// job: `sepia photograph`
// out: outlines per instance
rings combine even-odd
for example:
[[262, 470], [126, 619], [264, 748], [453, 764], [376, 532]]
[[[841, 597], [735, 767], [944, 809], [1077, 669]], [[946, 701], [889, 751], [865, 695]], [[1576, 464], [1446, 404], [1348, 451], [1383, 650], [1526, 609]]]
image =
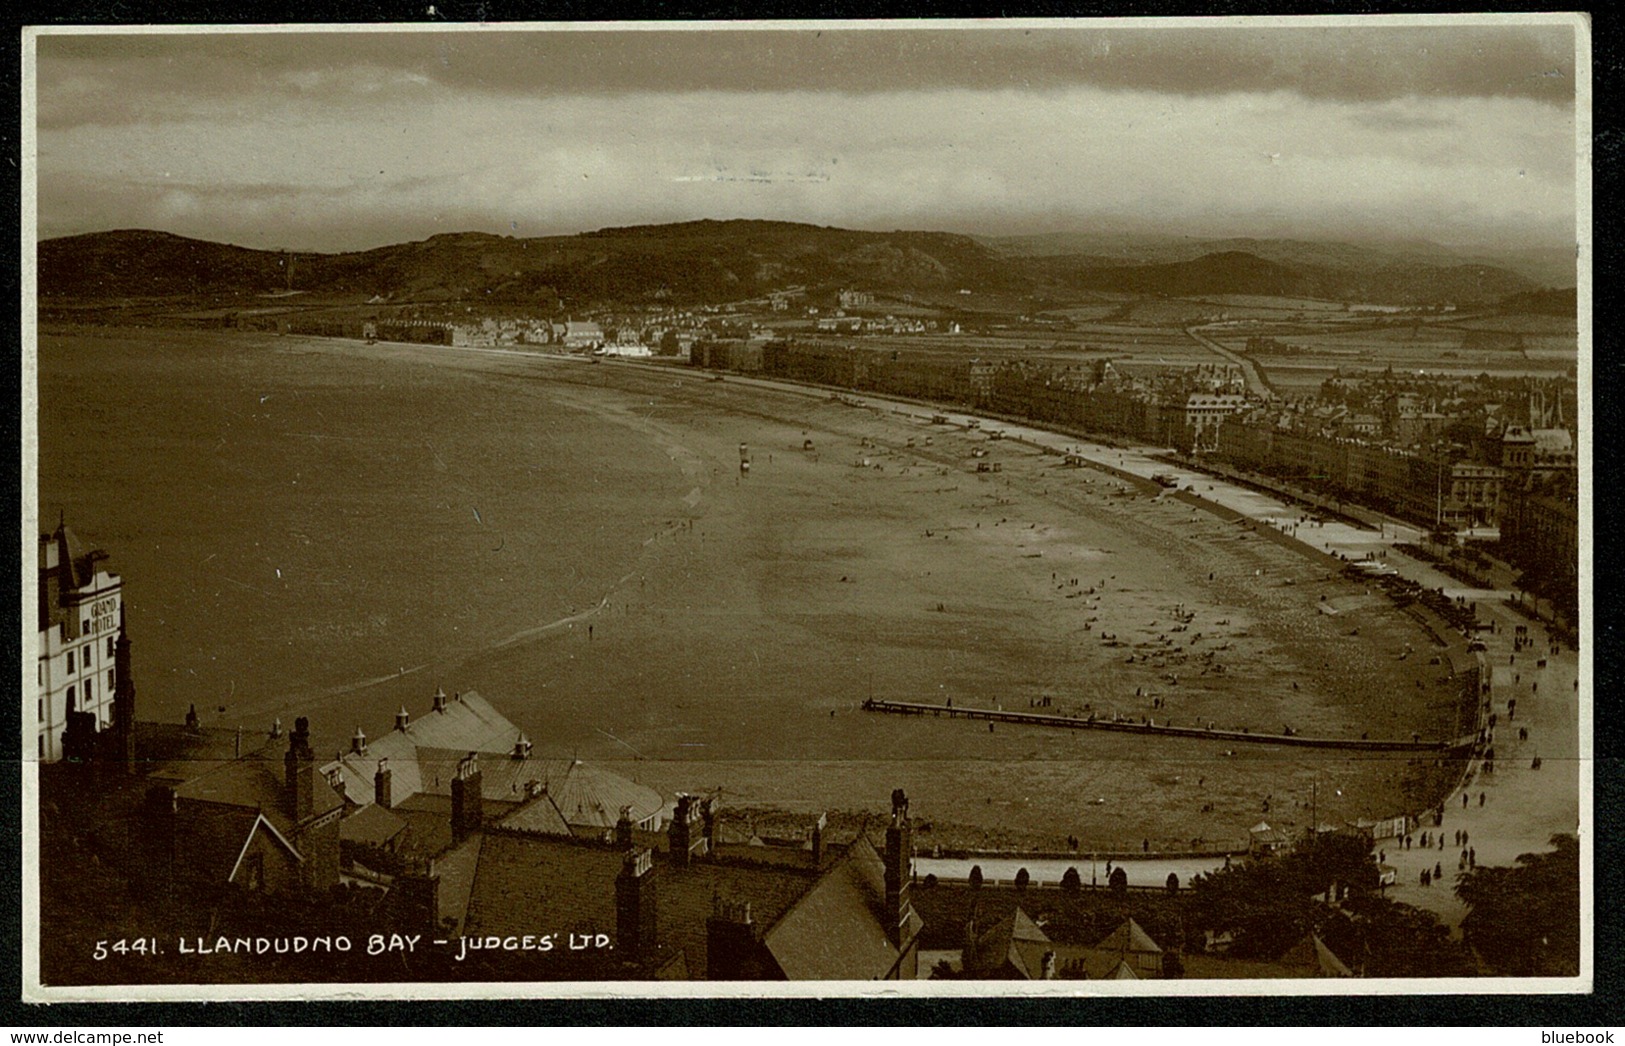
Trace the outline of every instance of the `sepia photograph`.
[[40, 27], [23, 31], [22, 661], [23, 999], [37, 1002], [559, 997], [1572, 993], [1592, 990], [1590, 25], [1584, 15], [1556, 14], [1201, 19]]

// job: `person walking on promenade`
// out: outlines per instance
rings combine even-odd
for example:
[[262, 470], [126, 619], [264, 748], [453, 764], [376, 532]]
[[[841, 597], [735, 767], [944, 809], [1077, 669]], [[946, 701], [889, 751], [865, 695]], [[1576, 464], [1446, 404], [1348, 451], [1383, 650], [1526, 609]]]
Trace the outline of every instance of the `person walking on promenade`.
[[1479, 795], [1479, 802], [1478, 804], [1481, 808], [1485, 805], [1486, 797], [1485, 793], [1481, 791]]
[[1435, 864], [1433, 876], [1436, 879], [1442, 879], [1443, 875], [1442, 870], [1442, 866], [1439, 862]]

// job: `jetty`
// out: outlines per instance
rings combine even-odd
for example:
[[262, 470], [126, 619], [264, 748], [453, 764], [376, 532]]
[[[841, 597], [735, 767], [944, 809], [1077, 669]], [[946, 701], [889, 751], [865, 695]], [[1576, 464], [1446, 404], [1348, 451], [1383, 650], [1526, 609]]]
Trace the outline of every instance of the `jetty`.
[[1476, 739], [1467, 737], [1450, 740], [1409, 740], [1305, 736], [1295, 733], [1268, 733], [1215, 727], [1175, 726], [1115, 718], [967, 707], [870, 698], [863, 702], [862, 710], [879, 713], [957, 718], [1070, 729], [1099, 730], [1145, 735], [1188, 738], [1242, 744], [1255, 744], [1378, 752], [1447, 753], [1472, 747]]

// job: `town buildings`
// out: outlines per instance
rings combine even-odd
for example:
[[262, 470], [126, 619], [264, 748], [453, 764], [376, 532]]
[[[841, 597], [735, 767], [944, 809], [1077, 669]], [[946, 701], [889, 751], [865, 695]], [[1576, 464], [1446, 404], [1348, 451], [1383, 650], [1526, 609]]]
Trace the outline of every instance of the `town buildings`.
[[[113, 730], [121, 678], [128, 675], [128, 642], [124, 635], [122, 578], [106, 569], [107, 553], [86, 547], [63, 521], [53, 532], [39, 535], [38, 624], [40, 641], [33, 707], [35, 714], [30, 747], [36, 759], [52, 762], [70, 755], [88, 756], [97, 736]], [[133, 723], [133, 679], [125, 683]], [[126, 653], [121, 665], [121, 642]], [[127, 723], [123, 734], [131, 735]], [[84, 741], [76, 746], [76, 735]]]

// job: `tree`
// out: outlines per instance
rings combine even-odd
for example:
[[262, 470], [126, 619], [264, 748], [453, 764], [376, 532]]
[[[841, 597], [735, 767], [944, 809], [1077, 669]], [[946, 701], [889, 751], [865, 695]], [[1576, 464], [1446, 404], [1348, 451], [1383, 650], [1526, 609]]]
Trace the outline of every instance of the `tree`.
[[1023, 867], [1019, 869], [1015, 877], [1014, 882], [1015, 887], [1019, 890], [1025, 890], [1030, 882], [1030, 876], [1027, 869]]
[[1180, 887], [1180, 880], [1176, 873], [1170, 872], [1166, 880], [1166, 888], [1170, 893], [1177, 892]]
[[972, 889], [979, 889], [983, 884], [984, 879], [982, 871], [979, 865], [974, 865], [971, 869], [968, 877], [969, 885]]
[[1119, 865], [1113, 869], [1109, 877], [1109, 886], [1112, 892], [1121, 896], [1127, 894], [1128, 880], [1126, 871]]
[[1208, 874], [1193, 881], [1187, 897], [1187, 925], [1191, 932], [1230, 933], [1234, 940], [1230, 953], [1236, 957], [1272, 961], [1300, 941], [1323, 922], [1329, 910], [1313, 898], [1325, 892], [1330, 882], [1348, 883], [1353, 898], [1375, 894], [1379, 878], [1365, 839], [1328, 833], [1287, 854], [1259, 859]]
[[1076, 867], [1068, 867], [1063, 875], [1060, 884], [1063, 891], [1072, 894], [1078, 893], [1081, 889], [1081, 877]]
[[1573, 976], [1578, 973], [1580, 956], [1579, 851], [1577, 836], [1562, 834], [1551, 837], [1551, 852], [1519, 854], [1514, 867], [1480, 866], [1459, 876], [1455, 894], [1470, 908], [1461, 925], [1465, 940], [1497, 974], [1516, 976]]

